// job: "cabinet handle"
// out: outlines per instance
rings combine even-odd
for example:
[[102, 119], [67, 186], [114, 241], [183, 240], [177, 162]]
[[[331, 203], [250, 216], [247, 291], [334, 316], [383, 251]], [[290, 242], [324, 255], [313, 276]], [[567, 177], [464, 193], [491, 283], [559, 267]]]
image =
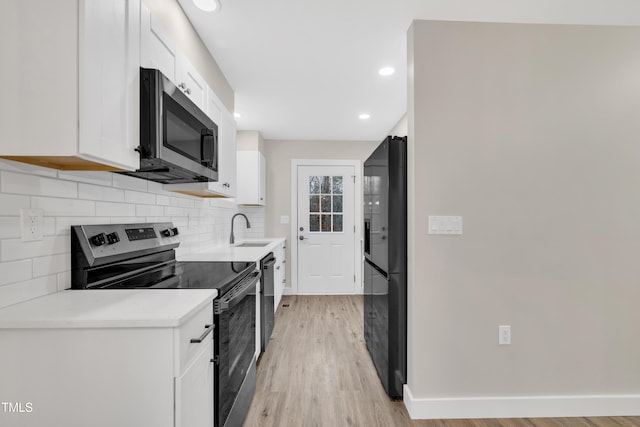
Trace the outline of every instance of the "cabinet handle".
[[191, 89], [189, 88], [188, 87], [185, 91], [186, 94], [190, 95], [191, 93]]
[[190, 343], [200, 343], [211, 333], [213, 329], [211, 324], [207, 325], [205, 325], [205, 332], [198, 338], [192, 338], [190, 341]]
[[276, 268], [276, 270], [279, 270], [280, 268], [279, 264]]
[[179, 88], [184, 90], [185, 88], [186, 90], [186, 84], [183, 82], [178, 85]]
[[286, 283], [286, 279], [284, 279], [283, 278], [282, 283]]
[[230, 184], [228, 182], [224, 182], [226, 183], [223, 183], [223, 187], [230, 188]]

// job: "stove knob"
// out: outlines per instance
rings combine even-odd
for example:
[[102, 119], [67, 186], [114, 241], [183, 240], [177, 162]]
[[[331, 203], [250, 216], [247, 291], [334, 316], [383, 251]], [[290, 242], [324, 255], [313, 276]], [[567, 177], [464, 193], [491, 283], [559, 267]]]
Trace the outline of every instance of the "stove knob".
[[105, 233], [102, 233], [95, 235], [90, 238], [90, 242], [95, 246], [101, 246], [105, 244], [106, 244], [106, 237]]
[[113, 244], [119, 242], [120, 240], [118, 235], [117, 232], [112, 232], [106, 236], [108, 244]]
[[178, 229], [175, 227], [171, 228], [169, 228], [162, 231], [162, 235], [165, 237], [170, 237], [175, 236], [179, 234]]

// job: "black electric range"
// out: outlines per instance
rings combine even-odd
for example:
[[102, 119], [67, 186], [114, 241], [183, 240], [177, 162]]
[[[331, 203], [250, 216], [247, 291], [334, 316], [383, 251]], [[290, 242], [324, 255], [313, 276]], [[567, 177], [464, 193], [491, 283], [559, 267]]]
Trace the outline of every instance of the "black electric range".
[[175, 258], [175, 249], [179, 244], [178, 229], [171, 223], [145, 223], [141, 224], [118, 224], [71, 226], [72, 273], [72, 289], [96, 290], [107, 289], [218, 289], [218, 296], [214, 301], [214, 365], [215, 427], [241, 425], [247, 412], [255, 390], [256, 378], [255, 344], [256, 340], [256, 286], [261, 276], [254, 262], [178, 262]]

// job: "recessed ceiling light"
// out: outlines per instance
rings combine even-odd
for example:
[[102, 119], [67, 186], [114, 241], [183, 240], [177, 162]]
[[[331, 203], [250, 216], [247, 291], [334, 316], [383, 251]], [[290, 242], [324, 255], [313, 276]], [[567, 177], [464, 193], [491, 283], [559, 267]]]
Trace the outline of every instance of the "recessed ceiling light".
[[211, 12], [219, 10], [221, 7], [220, 1], [218, 0], [193, 0], [194, 4], [200, 9], [207, 12]]
[[233, 114], [235, 118], [240, 118], [241, 116], [241, 114], [236, 112], [233, 113]]
[[366, 120], [370, 118], [370, 114], [364, 113], [357, 116], [362, 120]]
[[394, 74], [395, 73], [395, 69], [392, 67], [384, 67], [380, 69], [379, 69], [378, 73], [382, 76], [389, 76]]

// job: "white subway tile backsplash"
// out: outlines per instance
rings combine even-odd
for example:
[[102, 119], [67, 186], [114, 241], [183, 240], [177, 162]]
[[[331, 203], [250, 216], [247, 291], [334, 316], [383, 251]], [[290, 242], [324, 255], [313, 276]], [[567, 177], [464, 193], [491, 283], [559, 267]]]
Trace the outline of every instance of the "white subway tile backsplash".
[[103, 216], [116, 217], [120, 216], [124, 217], [136, 215], [135, 210], [135, 205], [125, 203], [105, 202], [95, 202], [95, 214], [99, 216]]
[[37, 195], [55, 197], [77, 198], [78, 193], [78, 183], [44, 177], [33, 175], [15, 173], [6, 171], [0, 172], [1, 178], [0, 192], [5, 193]]
[[112, 186], [112, 173], [108, 172], [79, 171], [78, 171], [58, 171], [58, 178], [71, 181], [82, 182], [97, 185], [108, 186]]
[[0, 285], [5, 285], [11, 283], [19, 282], [31, 279], [32, 275], [32, 260], [31, 259], [14, 262], [10, 262], [0, 263]]
[[33, 277], [47, 276], [47, 275], [69, 271], [71, 267], [71, 258], [70, 253], [65, 253], [51, 256], [33, 258]]
[[156, 205], [156, 195], [144, 192], [135, 191], [129, 190], [125, 190], [125, 201], [128, 203], [147, 204]]
[[96, 185], [83, 183], [80, 183], [78, 191], [80, 199], [84, 199], [101, 201], [120, 202], [125, 202], [125, 190], [115, 188]]
[[53, 169], [42, 167], [25, 163], [12, 161], [3, 159], [0, 159], [0, 170], [5, 170], [9, 171], [41, 176], [54, 177], [54, 179], [57, 175], [57, 171]]
[[[161, 184], [109, 172], [93, 172], [57, 171], [0, 160], [0, 307], [69, 288], [71, 284], [70, 238], [69, 234], [71, 225], [121, 223], [172, 222], [180, 229], [181, 241], [178, 253], [188, 253], [197, 248], [228, 244], [231, 216], [240, 210], [248, 215], [252, 224], [252, 230], [242, 230], [238, 225], [235, 237], [246, 236], [262, 237], [264, 233], [264, 208], [252, 209], [238, 207], [232, 199], [201, 199], [164, 190]], [[43, 226], [44, 240], [35, 242], [22, 242], [20, 238], [20, 208], [38, 208], [44, 211]]]
[[21, 238], [20, 221], [20, 217], [0, 217], [0, 239], [13, 238]]
[[115, 187], [140, 191], [147, 191], [149, 181], [129, 176], [115, 173], [117, 174], [112, 174], [113, 186]]
[[128, 217], [115, 217], [111, 218], [111, 223], [114, 224], [125, 224], [144, 223], [148, 220], [144, 217], [140, 217], [130, 216]]
[[143, 216], [147, 217], [152, 216], [160, 216], [164, 215], [164, 209], [162, 206], [146, 205], [136, 205], [135, 210], [137, 216]]
[[17, 303], [41, 296], [57, 292], [57, 276], [55, 275], [48, 276], [32, 279], [24, 282], [20, 282], [2, 286], [0, 286], [0, 307], [5, 307]]
[[185, 198], [178, 198], [178, 206], [183, 207], [189, 208], [193, 208], [194, 206], [194, 200]]
[[147, 191], [151, 193], [165, 193], [163, 184], [152, 181], [148, 181], [147, 184]]
[[28, 196], [18, 195], [14, 195], [0, 194], [0, 215], [15, 215], [20, 216], [20, 208], [30, 208], [30, 199]]
[[62, 291], [68, 289], [70, 289], [71, 285], [71, 271], [66, 271], [57, 274], [57, 287], [58, 291]]
[[46, 236], [52, 236], [56, 234], [56, 218], [54, 217], [44, 217], [43, 220], [43, 235]]
[[66, 199], [46, 197], [31, 197], [31, 207], [43, 209], [45, 216], [91, 216], [95, 215], [95, 202], [75, 199]]
[[173, 206], [177, 206], [178, 202], [177, 198], [163, 195], [157, 195], [156, 198], [156, 205]]
[[40, 241], [23, 242], [19, 239], [5, 239], [1, 241], [1, 259], [3, 262], [23, 259], [30, 259], [36, 257], [66, 253], [70, 252], [70, 239], [65, 236], [57, 236], [53, 237], [45, 237]]
[[71, 226], [75, 225], [104, 224], [111, 224], [111, 217], [58, 217], [54, 220], [56, 220], [55, 230], [55, 234], [60, 235], [69, 235]]
[[165, 208], [164, 206], [164, 214], [168, 216], [186, 216], [186, 212], [184, 208], [166, 206]]

